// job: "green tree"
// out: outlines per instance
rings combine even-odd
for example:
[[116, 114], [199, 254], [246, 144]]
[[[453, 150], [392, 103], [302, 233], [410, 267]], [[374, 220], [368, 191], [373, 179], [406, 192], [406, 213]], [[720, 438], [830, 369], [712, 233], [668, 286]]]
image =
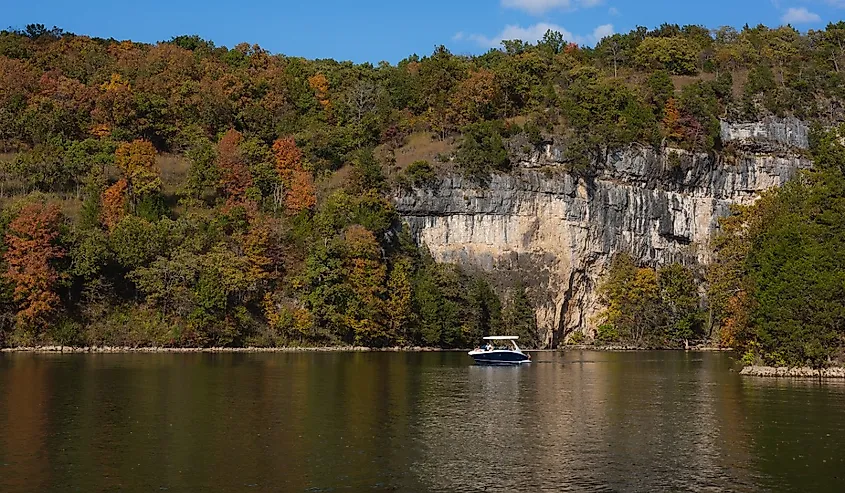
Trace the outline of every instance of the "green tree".
[[500, 122], [481, 122], [469, 126], [464, 129], [464, 134], [456, 155], [456, 160], [464, 173], [468, 176], [484, 179], [492, 172], [505, 172], [510, 170], [511, 164], [510, 158], [501, 133], [505, 130]]
[[698, 53], [693, 45], [685, 39], [680, 37], [648, 37], [640, 43], [636, 50], [635, 57], [637, 63], [642, 67], [654, 69], [663, 69], [674, 75], [691, 75], [696, 73]]

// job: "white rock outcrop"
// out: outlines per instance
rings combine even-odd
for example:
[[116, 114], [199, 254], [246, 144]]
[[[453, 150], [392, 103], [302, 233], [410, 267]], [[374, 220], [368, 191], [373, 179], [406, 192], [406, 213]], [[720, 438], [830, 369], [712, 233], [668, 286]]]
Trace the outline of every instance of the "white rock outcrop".
[[[488, 183], [480, 184], [458, 175], [444, 176], [431, 186], [400, 194], [394, 201], [418, 242], [425, 244], [438, 261], [458, 263], [488, 271], [503, 285], [520, 280], [527, 285], [537, 308], [537, 319], [548, 346], [555, 346], [577, 329], [586, 333], [595, 329], [600, 305], [595, 292], [615, 253], [627, 252], [644, 263], [656, 266], [673, 262], [708, 262], [710, 253], [709, 242], [720, 218], [729, 212], [730, 204], [752, 202], [761, 191], [780, 185], [811, 164], [802, 154], [806, 144], [806, 125], [794, 122], [772, 121], [751, 127], [722, 124], [723, 139], [735, 141], [740, 151], [729, 158], [720, 155], [700, 154], [671, 149], [657, 150], [635, 146], [609, 154], [594, 177], [586, 178], [563, 172], [562, 151], [550, 143], [518, 161], [520, 170], [508, 175], [493, 175]], [[759, 153], [760, 139], [766, 139], [767, 145], [779, 152]]]

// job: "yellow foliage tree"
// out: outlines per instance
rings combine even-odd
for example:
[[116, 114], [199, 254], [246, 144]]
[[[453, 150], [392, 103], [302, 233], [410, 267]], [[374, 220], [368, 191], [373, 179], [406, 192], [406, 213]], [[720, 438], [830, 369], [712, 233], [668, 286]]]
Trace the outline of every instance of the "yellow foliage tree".
[[145, 140], [136, 140], [130, 143], [122, 143], [115, 152], [115, 166], [122, 171], [127, 184], [127, 190], [129, 198], [133, 206], [137, 205], [138, 199], [145, 195], [159, 192], [161, 188], [161, 174], [156, 162], [156, 150], [150, 142]]

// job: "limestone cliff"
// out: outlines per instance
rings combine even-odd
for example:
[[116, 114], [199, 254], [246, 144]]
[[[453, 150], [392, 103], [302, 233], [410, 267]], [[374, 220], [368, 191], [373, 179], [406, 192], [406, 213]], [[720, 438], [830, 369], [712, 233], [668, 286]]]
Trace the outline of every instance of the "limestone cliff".
[[729, 152], [713, 154], [696, 154], [674, 149], [657, 150], [636, 146], [609, 154], [596, 175], [588, 179], [564, 172], [563, 148], [551, 142], [517, 159], [518, 171], [508, 175], [495, 175], [483, 185], [456, 174], [442, 177], [432, 185], [396, 196], [396, 205], [418, 241], [426, 245], [437, 260], [479, 268], [493, 274], [503, 286], [521, 279], [526, 284], [537, 307], [537, 320], [548, 346], [555, 346], [577, 329], [588, 333], [596, 328], [596, 315], [601, 308], [595, 291], [615, 252], [627, 252], [647, 264], [708, 262], [710, 236], [732, 203], [750, 203], [765, 189], [778, 186], [811, 164], [803, 155], [807, 145], [807, 126], [798, 120], [769, 120], [754, 123], [722, 124], [722, 140]]
[[798, 120], [770, 120], [746, 124], [722, 124], [722, 139], [729, 151], [715, 154], [696, 154], [674, 149], [657, 150], [636, 146], [609, 154], [592, 177], [585, 178], [564, 172], [563, 149], [553, 141], [517, 158], [518, 170], [508, 175], [495, 175], [483, 186], [458, 175], [443, 176], [433, 185], [396, 196], [396, 206], [418, 241], [426, 245], [437, 260], [464, 264], [491, 272], [503, 285], [521, 278], [537, 307], [537, 320], [548, 346], [555, 346], [575, 330], [593, 331], [600, 307], [595, 291], [615, 252], [627, 252], [647, 264], [707, 262], [709, 257], [708, 243], [720, 217], [728, 212], [731, 204], [752, 202], [760, 191], [782, 184], [799, 170], [810, 165], [802, 150], [807, 147], [807, 126]]

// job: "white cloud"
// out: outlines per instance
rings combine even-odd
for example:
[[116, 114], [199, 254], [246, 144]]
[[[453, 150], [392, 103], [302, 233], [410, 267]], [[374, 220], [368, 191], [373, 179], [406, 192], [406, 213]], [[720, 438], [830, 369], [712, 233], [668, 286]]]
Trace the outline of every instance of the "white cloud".
[[793, 24], [810, 23], [816, 23], [822, 21], [819, 15], [809, 11], [805, 7], [799, 8], [789, 8], [781, 19], [783, 23]]
[[596, 27], [590, 35], [577, 35], [556, 24], [541, 22], [530, 26], [524, 27], [517, 25], [508, 25], [497, 35], [492, 37], [476, 34], [466, 36], [466, 38], [474, 41], [483, 47], [490, 48], [500, 47], [502, 40], [521, 40], [525, 42], [535, 43], [543, 37], [548, 30], [561, 32], [565, 41], [572, 42], [582, 45], [593, 45], [605, 37], [614, 34], [614, 28], [612, 24], [607, 24]]
[[601, 25], [595, 28], [591, 36], [592, 38], [589, 44], [593, 44], [597, 43], [606, 37], [610, 36], [614, 34], [614, 28], [612, 24], [604, 24], [606, 25]]
[[591, 8], [602, 4], [605, 0], [501, 0], [501, 5], [506, 8], [521, 10], [536, 15], [542, 14], [551, 10], [575, 10], [578, 8]]
[[613, 16], [617, 16], [620, 15], [620, 11], [615, 7], [610, 7], [608, 11], [609, 15]]
[[465, 34], [461, 31], [459, 32], [457, 32], [452, 38], [453, 41], [462, 41], [464, 38], [465, 40]]

